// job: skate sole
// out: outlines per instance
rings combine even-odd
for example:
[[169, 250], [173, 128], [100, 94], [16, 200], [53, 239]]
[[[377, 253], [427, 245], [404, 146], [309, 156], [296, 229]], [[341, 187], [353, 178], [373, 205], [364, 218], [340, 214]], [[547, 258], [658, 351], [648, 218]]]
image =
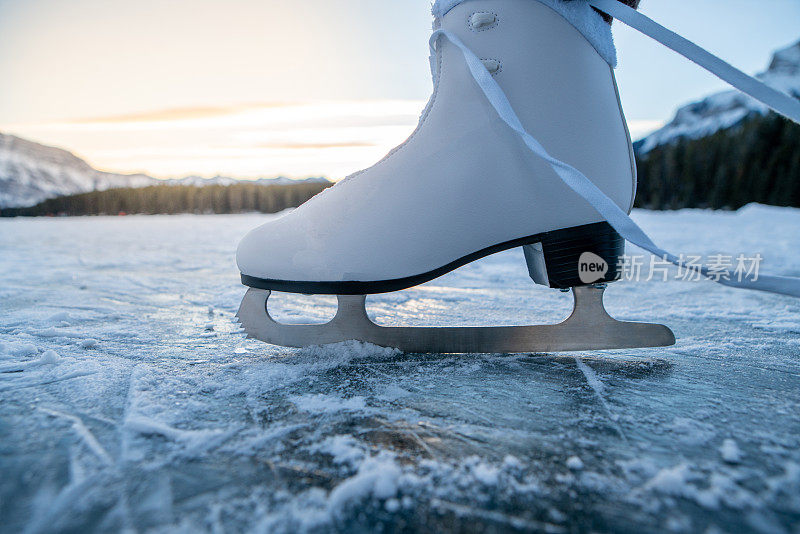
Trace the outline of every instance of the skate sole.
[[590, 252], [602, 258], [608, 264], [608, 273], [591, 283], [610, 282], [619, 278], [618, 261], [624, 251], [624, 241], [607, 222], [600, 222], [537, 234], [500, 243], [462, 257], [431, 271], [408, 277], [375, 281], [297, 281], [261, 278], [240, 274], [243, 285], [256, 289], [293, 293], [310, 294], [361, 295], [393, 292], [416, 286], [437, 278], [471, 262], [510, 249], [539, 243], [543, 246], [549, 286], [564, 289], [585, 285], [580, 279], [578, 271], [578, 259], [583, 252]]

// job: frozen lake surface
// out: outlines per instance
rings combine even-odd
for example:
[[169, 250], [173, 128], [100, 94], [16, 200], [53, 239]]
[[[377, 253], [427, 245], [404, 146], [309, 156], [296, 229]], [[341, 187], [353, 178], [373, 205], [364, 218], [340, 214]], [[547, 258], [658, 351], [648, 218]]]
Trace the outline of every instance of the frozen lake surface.
[[[671, 348], [570, 354], [480, 355], [413, 355], [354, 344], [306, 350], [284, 349], [245, 339], [233, 318], [243, 294], [233, 256], [238, 238], [269, 215], [0, 219], [0, 531], [262, 532], [411, 530], [599, 532], [800, 532], [800, 300], [727, 288], [708, 282], [619, 282], [607, 290], [607, 307], [617, 318], [662, 322], [674, 329], [679, 343]], [[383, 324], [521, 324], [559, 321], [571, 308], [571, 296], [531, 284], [519, 249], [482, 260], [418, 288], [367, 299], [371, 315]], [[762, 272], [800, 276], [800, 210], [749, 206], [736, 213], [689, 211], [666, 213], [635, 212], [635, 218], [667, 250], [696, 254], [763, 254]], [[322, 320], [333, 315], [335, 298], [280, 295], [270, 307], [283, 320]]]

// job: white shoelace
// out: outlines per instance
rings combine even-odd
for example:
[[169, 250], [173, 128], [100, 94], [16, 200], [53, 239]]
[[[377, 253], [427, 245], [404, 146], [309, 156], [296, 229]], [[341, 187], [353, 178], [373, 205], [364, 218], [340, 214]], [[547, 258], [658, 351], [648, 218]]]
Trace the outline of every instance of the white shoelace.
[[635, 10], [617, 0], [588, 0], [589, 4], [653, 39], [707, 70], [740, 91], [760, 101], [774, 111], [795, 122], [800, 124], [800, 101], [765, 84], [745, 74], [721, 59]]
[[[696, 271], [723, 285], [800, 297], [800, 278], [754, 274], [741, 275], [729, 271], [721, 276], [719, 269], [712, 272], [706, 267], [690, 264], [656, 245], [636, 223], [591, 181], [574, 167], [551, 156], [537, 140], [526, 131], [503, 91], [481, 61], [455, 34], [443, 29], [438, 29], [431, 35], [430, 46], [433, 52], [439, 37], [445, 37], [461, 51], [473, 78], [501, 119], [519, 135], [531, 151], [548, 163], [564, 183], [584, 199], [624, 238], [631, 243], [688, 271]], [[738, 89], [755, 98], [786, 117], [800, 124], [800, 103], [741, 72], [710, 53], [657, 24], [635, 10], [623, 5], [617, 0], [587, 0], [592, 5], [667, 46], [718, 76]]]

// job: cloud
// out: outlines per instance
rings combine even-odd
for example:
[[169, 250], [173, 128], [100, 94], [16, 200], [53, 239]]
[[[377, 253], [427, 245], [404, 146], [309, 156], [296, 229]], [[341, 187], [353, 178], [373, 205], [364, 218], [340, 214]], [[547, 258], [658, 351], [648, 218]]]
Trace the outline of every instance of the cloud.
[[310, 142], [296, 142], [274, 143], [266, 143], [255, 145], [256, 148], [275, 149], [285, 149], [289, 150], [298, 149], [318, 149], [341, 148], [363, 148], [379, 146], [378, 143], [353, 141], [354, 142], [320, 142], [316, 143]]
[[660, 120], [627, 120], [631, 136], [634, 141], [648, 134], [664, 125], [664, 121]]
[[242, 105], [220, 106], [205, 106], [172, 108], [134, 113], [76, 119], [67, 122], [73, 124], [107, 124], [161, 122], [166, 122], [180, 120], [189, 120], [222, 117], [250, 110], [296, 106], [296, 103], [275, 102], [277, 103], [263, 103]]

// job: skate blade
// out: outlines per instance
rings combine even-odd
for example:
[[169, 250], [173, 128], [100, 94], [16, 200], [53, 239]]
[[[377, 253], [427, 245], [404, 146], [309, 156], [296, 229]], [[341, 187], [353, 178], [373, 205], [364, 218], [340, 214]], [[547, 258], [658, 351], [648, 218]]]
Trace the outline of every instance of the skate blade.
[[617, 321], [608, 314], [603, 305], [604, 288], [588, 287], [575, 287], [573, 291], [575, 304], [572, 314], [562, 323], [550, 325], [484, 327], [382, 327], [370, 320], [366, 312], [364, 295], [338, 295], [338, 311], [330, 322], [322, 324], [285, 324], [275, 321], [267, 311], [268, 290], [249, 288], [241, 303], [237, 316], [248, 336], [271, 344], [292, 347], [304, 347], [356, 340], [411, 353], [506, 353], [557, 352], [670, 346], [676, 342], [673, 332], [665, 325]]

